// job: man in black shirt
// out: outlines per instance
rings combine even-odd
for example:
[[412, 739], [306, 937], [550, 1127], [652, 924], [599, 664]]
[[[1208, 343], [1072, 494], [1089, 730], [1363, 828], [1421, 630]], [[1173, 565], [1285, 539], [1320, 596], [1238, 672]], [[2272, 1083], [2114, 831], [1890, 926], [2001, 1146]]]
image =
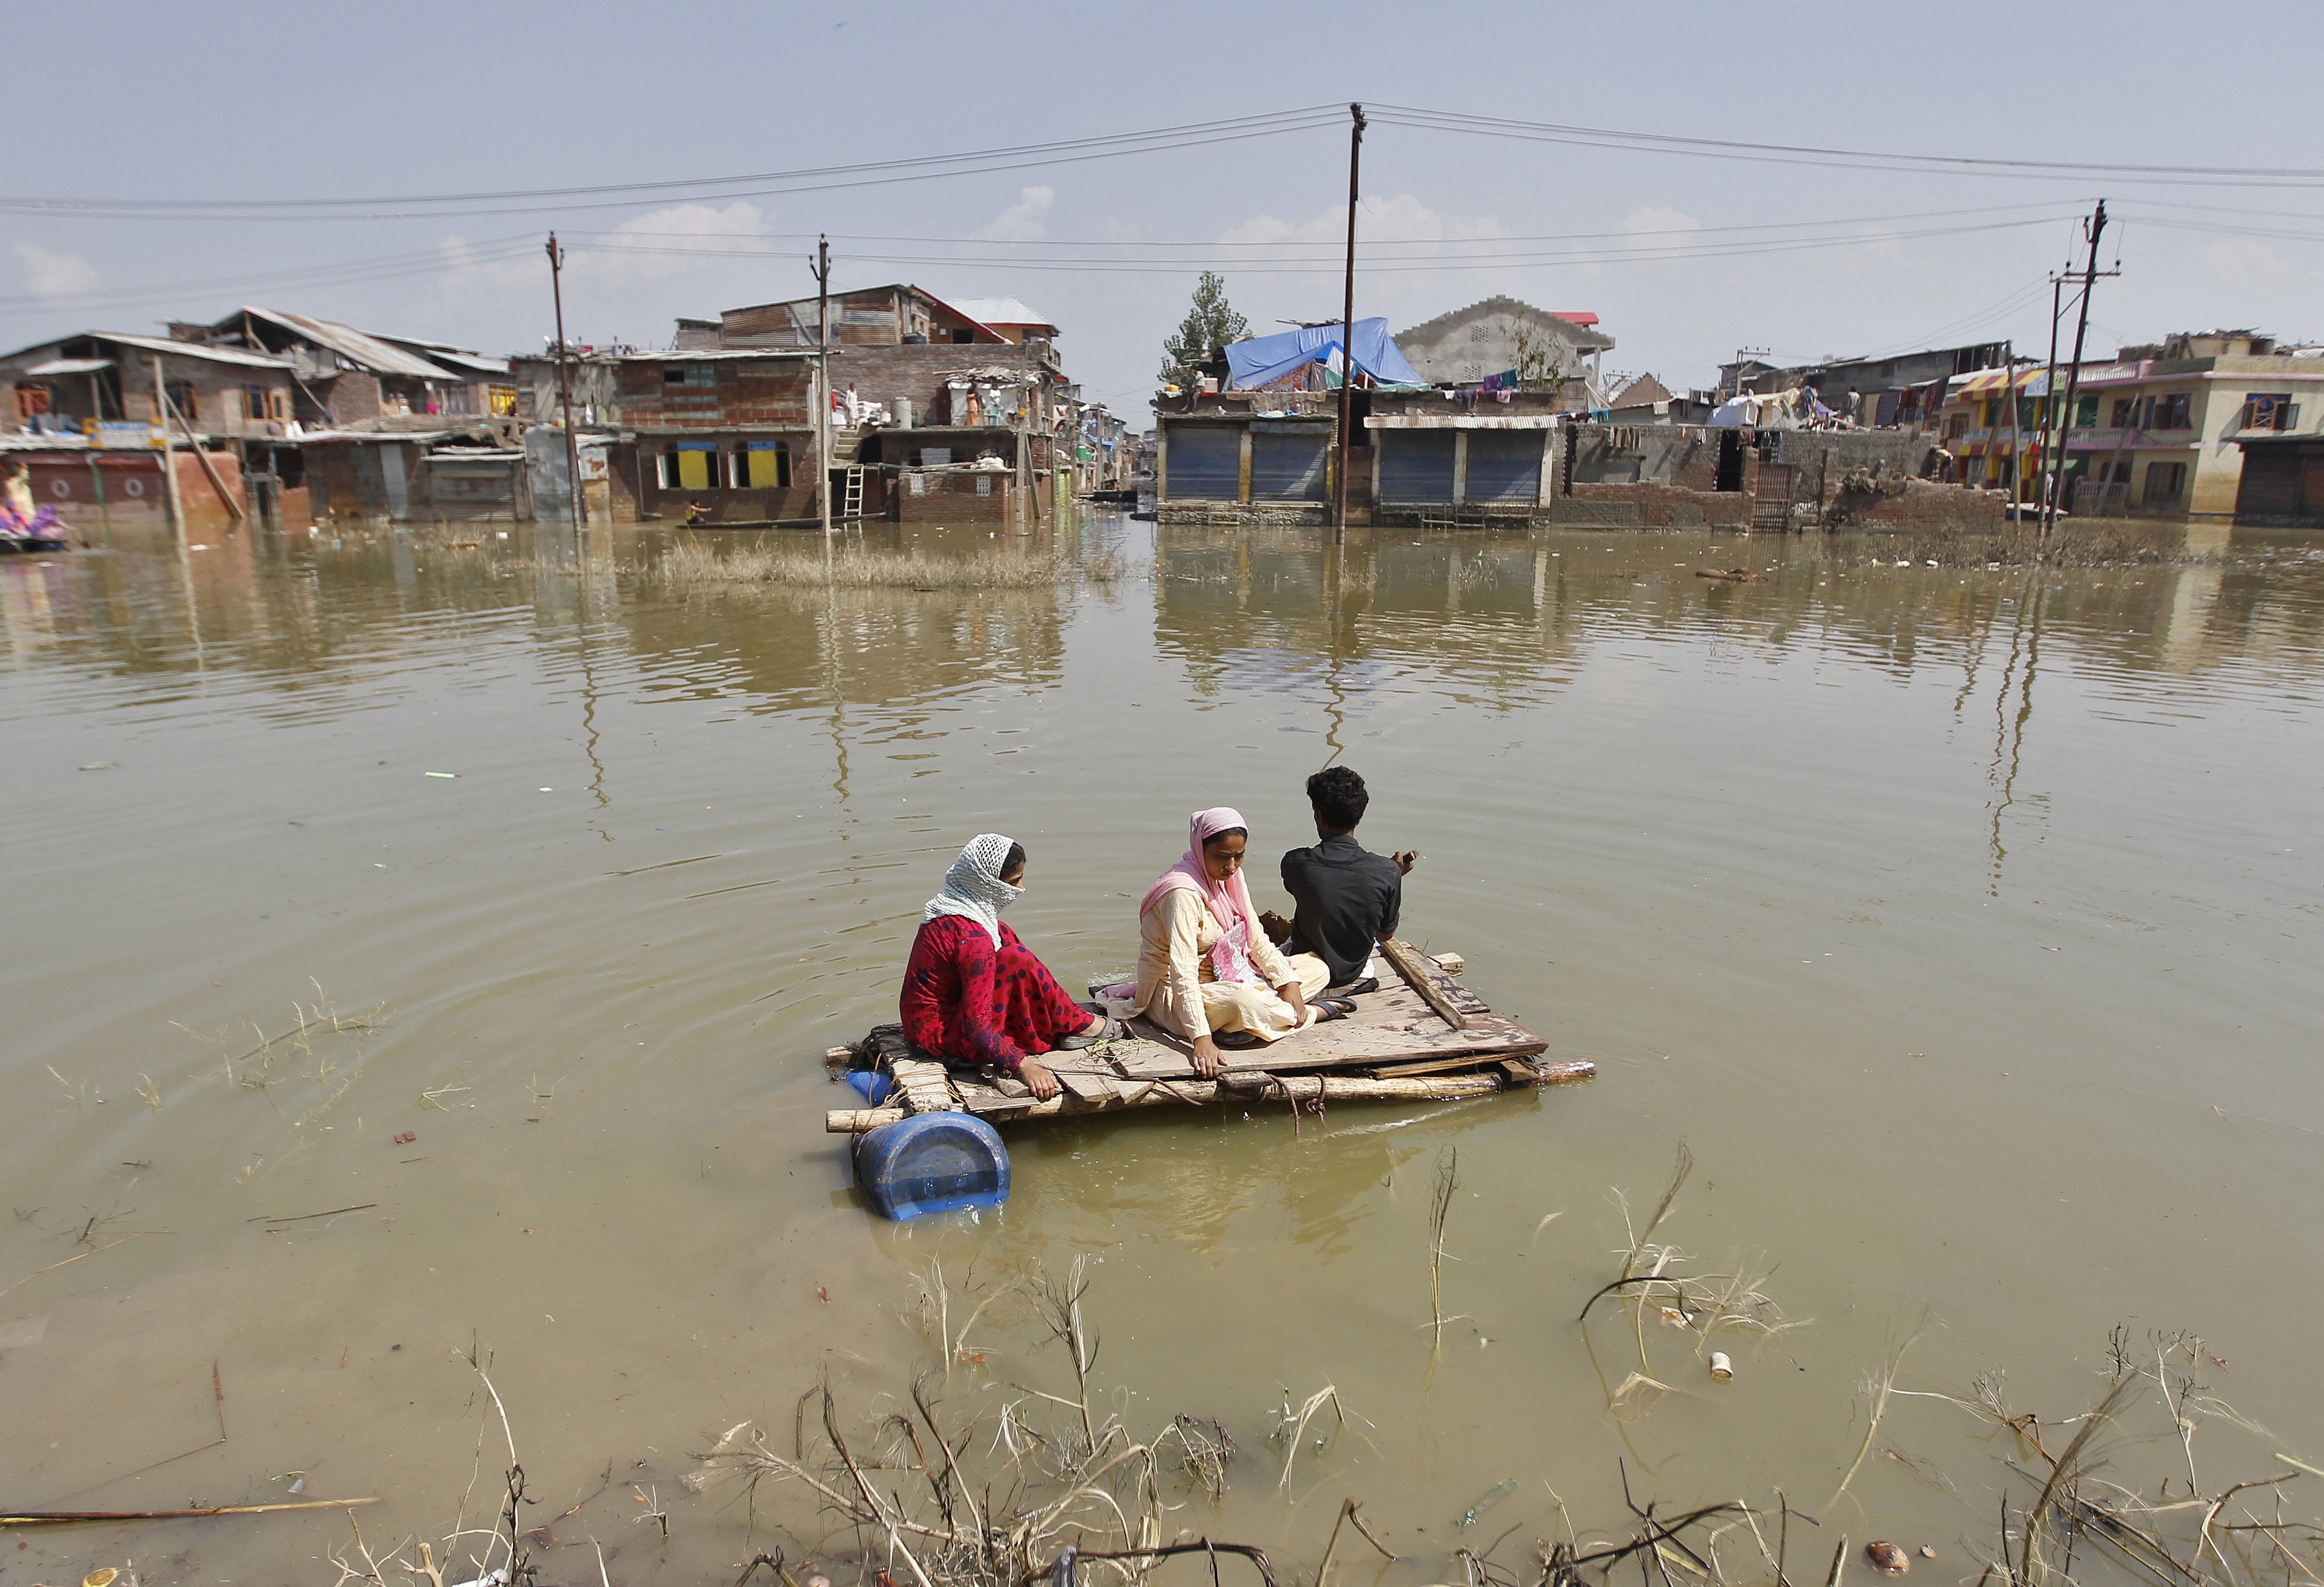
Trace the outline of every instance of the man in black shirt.
[[1416, 853], [1406, 851], [1387, 857], [1364, 850], [1353, 836], [1370, 801], [1362, 778], [1348, 766], [1333, 766], [1308, 778], [1306, 787], [1320, 842], [1314, 847], [1288, 851], [1281, 861], [1281, 880], [1296, 905], [1287, 951], [1317, 955], [1331, 971], [1333, 986], [1358, 992], [1377, 991], [1378, 982], [1367, 970], [1375, 945], [1396, 933], [1399, 920], [1402, 880], [1416, 862]]

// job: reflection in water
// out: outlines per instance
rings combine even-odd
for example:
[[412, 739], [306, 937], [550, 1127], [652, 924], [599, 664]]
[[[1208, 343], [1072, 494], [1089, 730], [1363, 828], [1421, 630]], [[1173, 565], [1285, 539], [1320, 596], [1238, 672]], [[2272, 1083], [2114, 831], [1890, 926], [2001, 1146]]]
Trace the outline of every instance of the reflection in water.
[[[2041, 595], [2026, 590], [2012, 602], [2012, 623], [2008, 649], [1999, 686], [1996, 691], [1996, 743], [1987, 778], [1992, 786], [1990, 848], [1991, 857], [1990, 893], [1998, 897], [2006, 850], [2004, 841], [2004, 824], [2016, 798], [2016, 784], [2023, 764], [2025, 734], [2033, 715], [2033, 691], [2039, 659], [2042, 612]], [[2017, 695], [2014, 712], [2011, 708], [2013, 686]]]
[[[2239, 1235], [2255, 1202], [2324, 1194], [2306, 1130], [2324, 1125], [2314, 993], [2324, 562], [2286, 537], [2207, 567], [1981, 572], [1895, 567], [1879, 541], [1722, 535], [1233, 532], [1096, 519], [1072, 532], [1126, 559], [1124, 583], [1030, 591], [673, 589], [652, 568], [666, 532], [219, 535], [203, 553], [123, 536], [115, 552], [0, 563], [0, 794], [11, 814], [0, 878], [18, 914], [0, 976], [13, 1039], [0, 1054], [0, 1189], [30, 1217], [0, 1225], [0, 1330], [44, 1317], [42, 1342], [0, 1354], [14, 1449], [0, 1486], [96, 1491], [121, 1509], [310, 1467], [390, 1496], [383, 1527], [439, 1527], [474, 1467], [461, 1347], [500, 1349], [517, 1436], [541, 1430], [539, 1484], [586, 1495], [610, 1459], [671, 1497], [682, 1449], [745, 1416], [780, 1426], [819, 1367], [864, 1399], [907, 1383], [924, 1346], [896, 1321], [907, 1276], [936, 1253], [991, 1274], [1098, 1250], [1108, 1379], [1133, 1407], [1220, 1416], [1255, 1451], [1278, 1398], [1333, 1382], [1379, 1436], [1314, 1453], [1320, 1491], [1364, 1493], [1415, 1547], [1405, 1586], [1449, 1578], [1450, 1519], [1507, 1476], [1612, 1514], [1616, 1456], [1720, 1497], [1844, 1466], [1852, 1386], [1894, 1323], [1940, 1307], [1943, 1382], [2000, 1361], [2037, 1382], [2126, 1315], [2237, 1330], [2236, 1377], [2269, 1386], [2275, 1421], [2324, 1417], [2298, 1323], [2324, 1302], [2324, 1249], [2305, 1223], [2272, 1231], [2263, 1280]], [[1136, 1117], [1019, 1135], [1016, 1195], [998, 1218], [872, 1229], [851, 1203], [819, 1054], [891, 1013], [905, 947], [944, 860], [977, 829], [1021, 835], [1036, 859], [1012, 921], [1072, 982], [1127, 968], [1136, 899], [1196, 805], [1237, 803], [1263, 853], [1305, 835], [1304, 777], [1342, 759], [1372, 783], [1371, 844], [1427, 850], [1406, 895], [1408, 935], [1468, 955], [1475, 985], [1602, 1074], [1591, 1088], [1437, 1110]], [[1628, 1241], [1606, 1190], [1654, 1178], [1683, 1137], [1703, 1164], [1676, 1238], [1769, 1255], [1787, 1311], [1824, 1320], [1739, 1361], [1732, 1392], [1683, 1384], [1636, 1420], [1612, 1418], [1573, 1314]], [[53, 1430], [143, 1425], [218, 1361], [236, 1407], [235, 1462], [121, 1480], [152, 1455]], [[1425, 1329], [1428, 1165], [1455, 1141], [1466, 1189], [1450, 1226], [1445, 1342]], [[1313, 1549], [1311, 1513], [1257, 1475], [1200, 1528]], [[672, 1564], [703, 1578], [756, 1551], [745, 1516], [701, 1504], [672, 1527]], [[169, 1539], [228, 1579], [327, 1542], [278, 1532]], [[1056, 1365], [990, 1318], [991, 1361], [951, 1390], [965, 1407]], [[1866, 1504], [1932, 1533], [1960, 1524], [1939, 1490], [1868, 1472]], [[244, 1056], [321, 994], [374, 1022]], [[1898, 1429], [1967, 1491], [1990, 1462], [1932, 1423]], [[2139, 1262], [2056, 1234], [2049, 1210], [2141, 1232]], [[77, 1259], [76, 1231], [128, 1207], [160, 1232]], [[873, 530], [936, 558], [989, 543], [982, 534]], [[368, 1204], [271, 1234], [267, 1218]], [[2213, 1297], [2273, 1286], [2223, 1322]]]

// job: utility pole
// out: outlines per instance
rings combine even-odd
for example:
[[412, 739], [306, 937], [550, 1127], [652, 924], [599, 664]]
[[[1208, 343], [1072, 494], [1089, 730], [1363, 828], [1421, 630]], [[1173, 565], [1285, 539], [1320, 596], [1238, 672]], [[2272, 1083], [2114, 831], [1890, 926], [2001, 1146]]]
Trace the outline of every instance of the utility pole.
[[168, 407], [161, 357], [157, 354], [152, 358], [153, 388], [153, 417], [161, 432], [166, 508], [172, 531], [182, 540], [185, 534], [185, 521], [174, 460], [174, 448], [168, 427]]
[[[2072, 407], [2076, 398], [2089, 320], [2089, 296], [2098, 274], [2096, 264], [2100, 237], [2107, 219], [2103, 198], [2097, 202], [2091, 219], [2086, 225], [2089, 246], [2066, 397], [2067, 409], [2065, 418], [2061, 421], [2060, 473], [2063, 471], [2064, 455], [2068, 447], [2073, 421]], [[2045, 537], [2054, 527], [2055, 503], [2053, 499], [2043, 516], [2042, 527]]]
[[1347, 523], [1348, 475], [1351, 438], [1350, 429], [1355, 362], [1352, 355], [1352, 318], [1360, 146], [1366, 123], [1361, 105], [1351, 103], [1351, 155], [1342, 335], [1342, 375], [1338, 412], [1338, 456], [1335, 481], [1334, 544], [1343, 543]]
[[830, 498], [831, 392], [828, 374], [828, 286], [830, 269], [830, 252], [826, 235], [820, 237], [814, 272], [818, 281], [818, 311], [817, 402], [816, 439], [818, 472], [816, 485], [820, 526], [827, 540], [833, 531]]
[[[2010, 494], [2010, 504], [2005, 517], [2013, 521], [2022, 492], [2022, 434], [2019, 421], [2018, 390], [2015, 378], [2018, 362], [2015, 355], [2014, 338], [2005, 341], [2005, 352], [2003, 396], [2008, 415], [2010, 434], [2006, 467], [2006, 487]], [[1996, 442], [1998, 438], [1998, 429], [1996, 425]]]
[[2059, 322], [2064, 276], [2052, 276], [2053, 300], [2044, 388], [2044, 410], [2041, 438], [2039, 521], [2046, 525], [2054, 491], [2053, 482], [2055, 472], [2052, 464], [2052, 437], [2056, 425], [2059, 404], [2055, 374]]
[[577, 439], [573, 423], [568, 353], [561, 305], [561, 270], [563, 253], [553, 231], [547, 243], [547, 253], [551, 267], [561, 412], [568, 465], [569, 519], [577, 534], [586, 521], [578, 459]]

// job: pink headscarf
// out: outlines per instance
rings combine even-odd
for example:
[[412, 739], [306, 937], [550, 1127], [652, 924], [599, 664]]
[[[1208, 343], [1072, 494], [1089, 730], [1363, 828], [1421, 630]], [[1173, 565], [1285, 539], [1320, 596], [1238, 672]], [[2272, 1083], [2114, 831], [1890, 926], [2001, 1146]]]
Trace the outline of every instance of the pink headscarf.
[[1246, 942], [1259, 940], [1261, 928], [1240, 869], [1222, 882], [1213, 880], [1204, 864], [1202, 851], [1204, 841], [1224, 831], [1240, 828], [1248, 833], [1248, 824], [1237, 809], [1222, 807], [1194, 813], [1190, 818], [1190, 846], [1178, 863], [1163, 872], [1142, 900], [1139, 909], [1141, 915], [1171, 890], [1188, 890], [1203, 897], [1223, 930], [1231, 932], [1239, 920], [1246, 927]]

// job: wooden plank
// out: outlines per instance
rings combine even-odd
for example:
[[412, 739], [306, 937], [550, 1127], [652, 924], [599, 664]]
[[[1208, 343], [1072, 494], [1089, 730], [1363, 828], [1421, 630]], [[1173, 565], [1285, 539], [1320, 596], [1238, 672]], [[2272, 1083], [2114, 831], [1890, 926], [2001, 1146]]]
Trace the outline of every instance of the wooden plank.
[[[1016, 1118], [1028, 1120], [1122, 1111], [1126, 1106], [1226, 1105], [1247, 1106], [1255, 1102], [1337, 1103], [1360, 1101], [1415, 1102], [1459, 1100], [1492, 1094], [1505, 1088], [1503, 1080], [1493, 1073], [1387, 1080], [1342, 1075], [1271, 1075], [1263, 1088], [1252, 1075], [1247, 1090], [1240, 1091], [1215, 1082], [1195, 1081], [1153, 1084], [1135, 1104], [1115, 1097], [1092, 1103], [1066, 1094], [1033, 1103]], [[825, 1129], [830, 1133], [859, 1133], [905, 1116], [899, 1109], [827, 1112]]]
[[1086, 1067], [1064, 1067], [1052, 1066], [1052, 1070], [1065, 1091], [1079, 1100], [1087, 1102], [1113, 1097], [1111, 1076]]
[[1526, 1079], [1530, 1084], [1530, 1066], [1523, 1065], [1523, 1060], [1508, 1058], [1496, 1052], [1475, 1052], [1434, 1060], [1376, 1067], [1370, 1071], [1376, 1078], [1394, 1078], [1452, 1073], [1490, 1066], [1500, 1066], [1506, 1069], [1525, 1068]]
[[1399, 940], [1388, 939], [1381, 943], [1380, 951], [1408, 983], [1426, 1000], [1439, 1015], [1456, 1030], [1464, 1029], [1467, 1023], [1466, 1011], [1443, 994], [1417, 954]]

